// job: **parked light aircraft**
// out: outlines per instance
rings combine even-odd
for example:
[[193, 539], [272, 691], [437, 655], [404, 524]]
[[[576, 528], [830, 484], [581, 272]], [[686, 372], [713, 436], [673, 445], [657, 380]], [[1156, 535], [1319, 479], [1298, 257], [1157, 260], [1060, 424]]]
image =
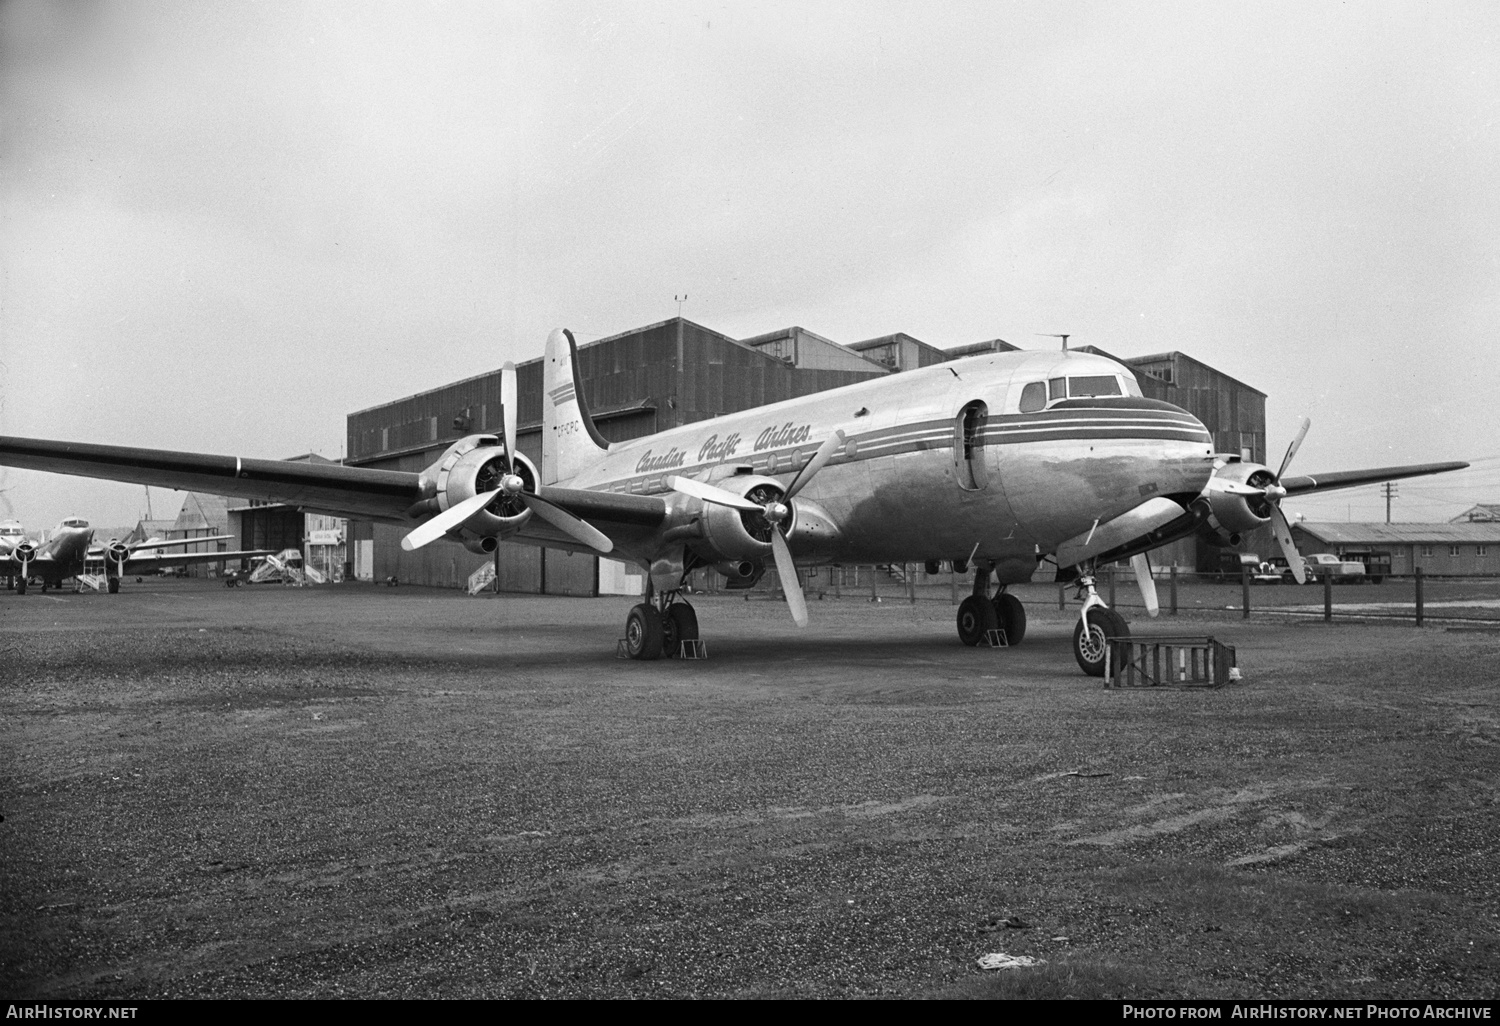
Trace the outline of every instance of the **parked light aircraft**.
[[106, 576], [108, 593], [118, 593], [121, 578], [125, 575], [151, 573], [160, 568], [198, 563], [228, 561], [266, 554], [271, 550], [179, 553], [162, 553], [154, 550], [229, 540], [220, 536], [150, 541], [128, 545], [113, 539], [102, 545], [94, 544], [94, 532], [86, 519], [71, 517], [62, 521], [40, 545], [23, 539], [0, 558], [0, 573], [15, 576], [17, 593], [26, 594], [29, 578], [39, 578], [44, 593], [49, 587], [60, 587], [65, 579], [87, 573], [92, 562]]
[[697, 615], [681, 594], [687, 572], [704, 565], [745, 583], [775, 565], [794, 621], [808, 622], [797, 565], [950, 561], [960, 571], [974, 568], [972, 593], [957, 610], [959, 639], [974, 646], [999, 629], [1013, 645], [1025, 636], [1025, 610], [1007, 586], [1029, 580], [1048, 561], [1077, 584], [1082, 606], [1074, 634], [1074, 656], [1087, 674], [1103, 674], [1106, 637], [1128, 635], [1128, 627], [1094, 590], [1095, 565], [1130, 558], [1152, 616], [1157, 606], [1145, 551], [1201, 531], [1226, 544], [1269, 522], [1297, 579], [1306, 577], [1279, 504], [1285, 496], [1460, 469], [1461, 461], [1287, 478], [1286, 471], [1308, 428], [1303, 426], [1277, 470], [1215, 450], [1205, 425], [1180, 407], [1144, 398], [1132, 371], [1109, 358], [1079, 351], [991, 353], [876, 379], [615, 443], [603, 440], [587, 411], [571, 332], [550, 335], [545, 357], [541, 464], [516, 452], [516, 374], [510, 363], [502, 369], [503, 433], [464, 436], [421, 474], [17, 438], [0, 438], [0, 464], [277, 501], [316, 511], [407, 525], [406, 549], [447, 537], [478, 553], [495, 553], [502, 540], [593, 552], [636, 562], [648, 570], [647, 600], [629, 610], [626, 649], [638, 660], [678, 654], [682, 642], [698, 639]]

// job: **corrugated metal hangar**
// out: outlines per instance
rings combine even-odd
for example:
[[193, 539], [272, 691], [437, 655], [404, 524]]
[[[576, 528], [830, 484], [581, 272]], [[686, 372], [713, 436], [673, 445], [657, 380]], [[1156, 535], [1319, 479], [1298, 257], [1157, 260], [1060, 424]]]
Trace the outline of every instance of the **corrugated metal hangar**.
[[[1000, 339], [943, 350], [901, 332], [845, 346], [797, 326], [740, 341], [679, 317], [579, 346], [579, 375], [599, 432], [609, 441], [620, 441], [725, 414], [965, 356], [1018, 349]], [[498, 370], [348, 415], [348, 464], [420, 472], [461, 435], [501, 428], [500, 374]], [[1169, 401], [1196, 414], [1212, 432], [1221, 451], [1238, 452], [1262, 462], [1265, 457], [1265, 394], [1175, 351], [1124, 362], [1137, 370], [1144, 395]], [[442, 587], [464, 587], [470, 574], [490, 560], [454, 544], [432, 545], [412, 553], [400, 549], [401, 527], [351, 520], [352, 559], [356, 577]], [[583, 555], [510, 543], [501, 547], [499, 583], [503, 591], [588, 595], [632, 590], [614, 563]], [[539, 463], [542, 413], [542, 359], [518, 364], [518, 449]], [[1189, 541], [1152, 555], [1155, 562], [1217, 566], [1217, 552]]]

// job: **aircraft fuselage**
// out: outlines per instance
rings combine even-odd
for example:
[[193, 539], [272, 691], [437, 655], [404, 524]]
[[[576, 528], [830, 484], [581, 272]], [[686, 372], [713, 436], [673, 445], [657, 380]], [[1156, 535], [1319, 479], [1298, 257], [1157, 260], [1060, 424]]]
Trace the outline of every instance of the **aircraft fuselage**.
[[[872, 563], [957, 559], [994, 560], [1003, 581], [1030, 578], [1038, 554], [1155, 496], [1197, 496], [1213, 473], [1212, 438], [1195, 416], [1168, 404], [1143, 398], [1129, 369], [1094, 354], [1025, 352], [988, 355], [947, 363], [719, 417], [611, 446], [597, 464], [566, 483], [569, 487], [664, 495], [678, 507], [692, 507], [697, 501], [669, 490], [666, 480], [676, 474], [723, 485], [734, 472], [771, 476], [786, 485], [833, 431], [843, 429], [847, 441], [793, 504], [797, 515], [787, 539], [798, 561]], [[1118, 395], [1048, 399], [1037, 408], [1036, 392], [1050, 381], [1089, 381], [1096, 390], [1107, 377], [1118, 384]], [[660, 556], [660, 533], [618, 538], [620, 554], [647, 562]]]

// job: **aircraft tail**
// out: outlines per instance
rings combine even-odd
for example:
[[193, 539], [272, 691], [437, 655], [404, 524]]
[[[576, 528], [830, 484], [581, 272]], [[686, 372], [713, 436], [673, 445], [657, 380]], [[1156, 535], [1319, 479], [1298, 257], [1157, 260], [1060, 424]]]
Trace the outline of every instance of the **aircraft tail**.
[[570, 331], [559, 329], [549, 334], [545, 353], [543, 391], [542, 484], [551, 484], [569, 480], [598, 461], [608, 450], [609, 444], [598, 432], [589, 413], [578, 373], [576, 344]]

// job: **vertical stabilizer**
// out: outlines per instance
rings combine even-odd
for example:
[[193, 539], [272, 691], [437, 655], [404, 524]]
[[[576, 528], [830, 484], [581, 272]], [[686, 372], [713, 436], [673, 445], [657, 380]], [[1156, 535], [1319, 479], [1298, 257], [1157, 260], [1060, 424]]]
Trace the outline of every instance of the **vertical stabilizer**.
[[576, 344], [570, 331], [559, 329], [550, 334], [546, 343], [543, 389], [543, 427], [541, 475], [545, 485], [569, 480], [596, 463], [608, 451], [608, 443], [598, 432], [588, 411], [577, 368]]

